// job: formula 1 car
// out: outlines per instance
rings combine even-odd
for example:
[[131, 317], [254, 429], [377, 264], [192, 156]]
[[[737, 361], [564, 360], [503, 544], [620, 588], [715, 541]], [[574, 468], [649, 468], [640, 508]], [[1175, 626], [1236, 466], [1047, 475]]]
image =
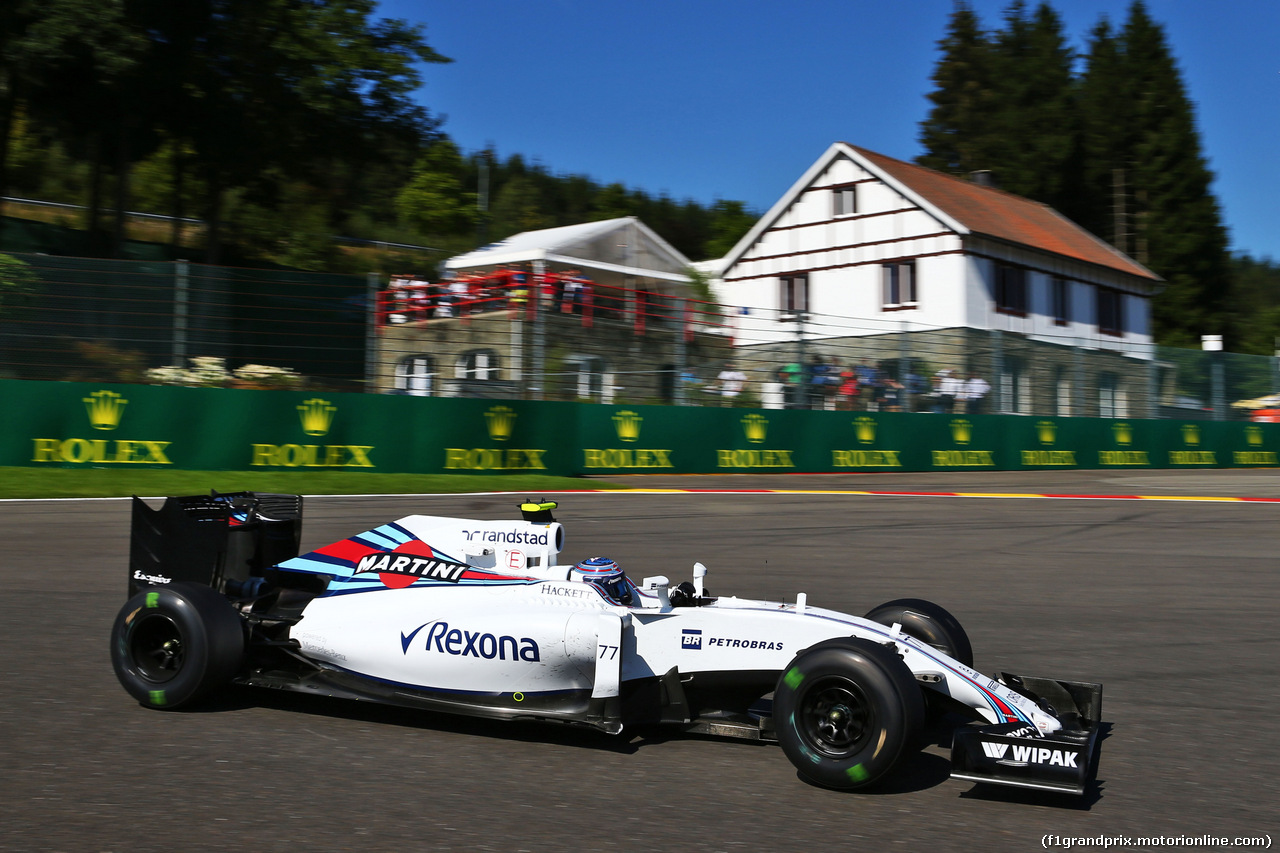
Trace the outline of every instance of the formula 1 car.
[[840, 790], [865, 787], [884, 777], [916, 746], [929, 709], [962, 708], [980, 725], [960, 725], [952, 738], [953, 778], [1081, 795], [1096, 769], [1102, 685], [1005, 674], [993, 679], [974, 671], [970, 642], [957, 620], [936, 604], [913, 598], [888, 602], [859, 617], [809, 606], [803, 593], [792, 604], [711, 596], [704, 585], [705, 567], [695, 563], [692, 583], [652, 575], [636, 585], [611, 559], [595, 558], [561, 566], [564, 532], [549, 501], [524, 503], [522, 520], [492, 521], [412, 515], [299, 556], [303, 499], [288, 494], [214, 494], [169, 499], [157, 510], [134, 498], [128, 600], [115, 620], [111, 641], [112, 666], [125, 689], [148, 708], [179, 709], [230, 682], [472, 716], [579, 724], [616, 734], [635, 724], [668, 724], [697, 732], [777, 742], [804, 779]]

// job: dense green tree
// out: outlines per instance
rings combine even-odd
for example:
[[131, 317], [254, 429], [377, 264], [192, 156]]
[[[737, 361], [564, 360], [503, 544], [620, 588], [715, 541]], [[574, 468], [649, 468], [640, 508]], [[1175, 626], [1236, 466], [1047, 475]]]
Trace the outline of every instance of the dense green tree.
[[976, 14], [966, 2], [958, 1], [949, 21], [946, 36], [938, 43], [942, 54], [932, 76], [935, 88], [928, 96], [933, 105], [921, 126], [920, 140], [926, 152], [918, 160], [922, 165], [953, 174], [964, 174], [976, 170], [994, 168], [990, 153], [991, 132], [990, 121], [995, 100], [994, 87], [995, 61], [992, 45]]
[[442, 139], [429, 146], [419, 159], [413, 176], [397, 195], [395, 203], [401, 221], [414, 227], [424, 235], [451, 235], [470, 231], [476, 223], [478, 214], [476, 193], [463, 192], [463, 160], [457, 146], [450, 140]]

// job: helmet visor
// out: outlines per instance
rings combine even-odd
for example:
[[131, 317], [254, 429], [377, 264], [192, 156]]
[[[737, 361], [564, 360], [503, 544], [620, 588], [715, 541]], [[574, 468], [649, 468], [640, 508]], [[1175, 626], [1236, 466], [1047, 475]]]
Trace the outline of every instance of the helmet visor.
[[629, 606], [632, 601], [632, 592], [625, 574], [620, 571], [609, 576], [592, 578], [588, 582], [604, 595], [611, 602], [618, 605]]

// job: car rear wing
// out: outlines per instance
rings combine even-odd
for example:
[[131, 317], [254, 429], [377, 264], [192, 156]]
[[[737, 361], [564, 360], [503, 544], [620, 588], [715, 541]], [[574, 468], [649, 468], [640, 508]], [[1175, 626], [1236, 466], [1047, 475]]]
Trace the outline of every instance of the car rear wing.
[[215, 491], [207, 495], [170, 497], [156, 510], [135, 495], [132, 505], [128, 590], [130, 597], [145, 587], [167, 584], [178, 580], [199, 583], [236, 597], [252, 595], [272, 573], [272, 567], [298, 554], [301, 535], [303, 499], [297, 495], [244, 492], [219, 494]]

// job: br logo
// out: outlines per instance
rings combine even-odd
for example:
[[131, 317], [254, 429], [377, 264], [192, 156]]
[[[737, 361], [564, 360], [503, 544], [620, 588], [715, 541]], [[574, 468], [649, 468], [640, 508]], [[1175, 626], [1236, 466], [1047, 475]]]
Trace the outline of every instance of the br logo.
[[619, 440], [625, 442], [634, 442], [638, 440], [643, 417], [632, 411], [624, 410], [615, 413], [612, 417]]
[[865, 444], [873, 444], [876, 436], [876, 423], [875, 419], [868, 416], [860, 416], [853, 421], [858, 442]]
[[1038, 439], [1041, 444], [1048, 445], [1053, 445], [1055, 441], [1057, 425], [1052, 421], [1045, 420], [1037, 422], [1036, 427]]
[[314, 398], [297, 406], [303, 430], [306, 435], [313, 436], [321, 436], [327, 434], [330, 428], [337, 409], [326, 400]]
[[496, 406], [491, 408], [485, 413], [485, 417], [489, 436], [493, 441], [506, 441], [511, 437], [517, 415], [514, 410], [506, 406]]
[[969, 444], [972, 438], [973, 426], [967, 419], [953, 419], [950, 424], [950, 427], [954, 443], [958, 445], [965, 445]]
[[111, 391], [103, 390], [91, 394], [82, 400], [86, 405], [90, 424], [94, 429], [103, 430], [112, 430], [118, 427], [128, 401], [119, 394]]
[[767, 438], [768, 421], [764, 416], [757, 414], [749, 414], [742, 418], [741, 420], [747, 440], [751, 443], [756, 444], [762, 444]]

